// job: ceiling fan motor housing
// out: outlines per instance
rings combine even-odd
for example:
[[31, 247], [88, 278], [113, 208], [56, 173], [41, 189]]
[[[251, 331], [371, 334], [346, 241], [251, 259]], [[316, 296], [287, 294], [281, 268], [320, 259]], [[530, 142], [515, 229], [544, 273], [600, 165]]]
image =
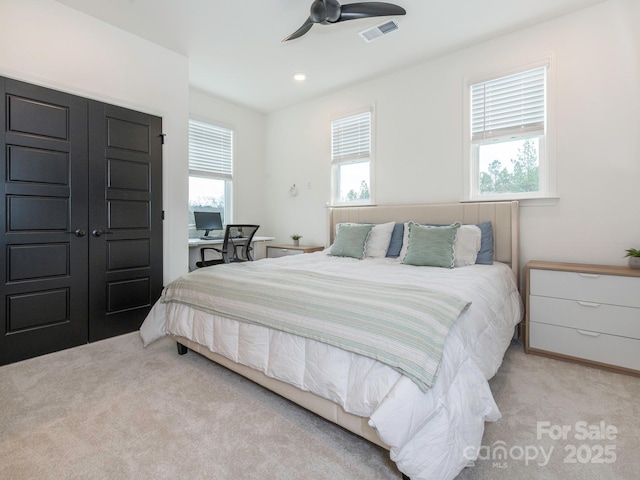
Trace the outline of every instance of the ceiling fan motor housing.
[[340, 19], [341, 7], [337, 0], [315, 0], [312, 4], [310, 10], [310, 18], [315, 23], [333, 23]]

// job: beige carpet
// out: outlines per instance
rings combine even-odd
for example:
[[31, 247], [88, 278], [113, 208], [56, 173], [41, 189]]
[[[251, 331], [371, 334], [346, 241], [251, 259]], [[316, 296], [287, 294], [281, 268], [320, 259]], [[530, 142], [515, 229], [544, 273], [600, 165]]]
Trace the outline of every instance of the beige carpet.
[[[400, 479], [399, 473], [385, 451], [321, 419], [193, 353], [178, 357], [174, 343], [165, 338], [144, 350], [136, 333], [9, 365], [0, 368], [0, 478], [13, 479], [295, 479]], [[461, 473], [460, 479], [562, 478], [567, 479], [640, 479], [638, 453], [640, 449], [640, 379], [523, 354], [521, 345], [510, 348], [500, 372], [491, 382], [504, 419], [487, 427], [481, 455], [488, 458]], [[574, 440], [576, 421], [592, 426], [603, 422], [618, 429], [615, 440]], [[573, 428], [565, 440], [553, 440], [546, 434], [537, 440], [536, 422], [546, 422], [552, 431], [566, 424]], [[541, 467], [542, 457], [530, 461], [523, 457], [542, 447], [546, 453], [553, 447], [548, 464]], [[602, 460], [616, 458], [612, 463], [594, 463], [599, 444], [603, 446]], [[576, 445], [576, 463], [565, 463], [571, 445]], [[491, 459], [503, 445], [507, 453], [505, 460]]]

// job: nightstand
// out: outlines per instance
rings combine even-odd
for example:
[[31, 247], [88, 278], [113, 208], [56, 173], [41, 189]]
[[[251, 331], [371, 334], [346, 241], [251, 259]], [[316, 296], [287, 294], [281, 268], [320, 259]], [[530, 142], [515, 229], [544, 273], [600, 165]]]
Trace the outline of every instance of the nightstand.
[[640, 270], [627, 267], [532, 261], [525, 266], [526, 291], [525, 352], [567, 360], [616, 371], [640, 376]]
[[321, 246], [299, 245], [300, 246], [291, 245], [269, 245], [266, 247], [267, 253], [267, 258], [274, 258], [292, 255], [307, 253], [311, 253], [325, 249]]

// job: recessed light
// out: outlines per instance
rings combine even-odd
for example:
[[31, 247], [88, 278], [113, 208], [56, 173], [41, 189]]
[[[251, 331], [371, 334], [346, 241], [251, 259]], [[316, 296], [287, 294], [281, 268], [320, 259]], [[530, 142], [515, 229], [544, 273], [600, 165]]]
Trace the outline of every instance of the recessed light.
[[301, 82], [305, 80], [306, 80], [306, 75], [303, 73], [295, 73], [293, 77], [295, 81]]

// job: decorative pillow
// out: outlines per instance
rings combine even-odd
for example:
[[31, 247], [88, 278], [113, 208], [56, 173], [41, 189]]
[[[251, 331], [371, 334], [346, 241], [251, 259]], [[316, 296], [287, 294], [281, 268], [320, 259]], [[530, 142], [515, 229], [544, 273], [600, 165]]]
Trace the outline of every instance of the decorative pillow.
[[454, 243], [454, 263], [455, 267], [461, 267], [475, 264], [479, 252], [481, 247], [481, 231], [479, 227], [475, 225], [463, 225], [458, 229], [455, 242]]
[[395, 223], [396, 222], [388, 222], [390, 223], [379, 224], [375, 224], [372, 229], [366, 243], [366, 250], [365, 248], [366, 257], [385, 257], [387, 253]]
[[[494, 245], [492, 222], [488, 221], [487, 222], [483, 222], [476, 225], [481, 231], [481, 242], [480, 249], [477, 255], [475, 263], [478, 264], [487, 264], [491, 265], [493, 263]], [[404, 223], [404, 229], [403, 242], [399, 256], [402, 260], [406, 254], [408, 246], [408, 224]], [[434, 224], [431, 226], [447, 226], [440, 224]]]
[[476, 264], [493, 264], [494, 248], [494, 241], [492, 223], [488, 221], [477, 224], [481, 231], [481, 246], [476, 259]]
[[461, 224], [457, 222], [449, 226], [438, 227], [421, 225], [409, 222], [409, 242], [407, 252], [402, 261], [403, 264], [422, 266], [431, 266], [447, 268], [454, 268], [454, 244], [457, 232]]
[[385, 257], [395, 258], [399, 258], [403, 243], [403, 237], [405, 228], [403, 223], [395, 223], [392, 233], [388, 249]]
[[337, 227], [336, 237], [328, 255], [363, 259], [365, 256], [365, 246], [373, 226], [372, 224], [339, 224]]

